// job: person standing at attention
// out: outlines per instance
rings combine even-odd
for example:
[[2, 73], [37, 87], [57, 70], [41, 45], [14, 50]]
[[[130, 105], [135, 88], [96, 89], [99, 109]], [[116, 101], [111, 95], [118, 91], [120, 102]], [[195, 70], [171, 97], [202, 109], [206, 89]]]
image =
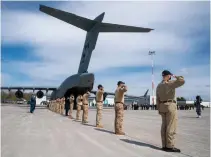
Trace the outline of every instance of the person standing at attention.
[[125, 135], [125, 133], [123, 131], [123, 125], [124, 109], [124, 94], [127, 90], [127, 87], [124, 82], [120, 81], [119, 80], [117, 84], [118, 86], [115, 92], [115, 99], [114, 97], [115, 103], [115, 123], [114, 121], [115, 133], [117, 135]]
[[[162, 148], [164, 151], [171, 152], [181, 152], [179, 148], [175, 148], [175, 138], [177, 126], [177, 118], [178, 120], [177, 113], [177, 105], [175, 99], [175, 89], [184, 85], [185, 81], [183, 77], [181, 76], [176, 76], [174, 75], [170, 72], [166, 70], [165, 69], [162, 73], [162, 75], [163, 79], [161, 83], [158, 84], [156, 91], [156, 102], [158, 111], [162, 118], [161, 134], [162, 144]], [[171, 76], [172, 77], [176, 78], [176, 80], [171, 80]]]
[[102, 85], [98, 85], [98, 90], [96, 94], [96, 102], [97, 106], [96, 104], [97, 109], [96, 118], [96, 127], [101, 128], [103, 128], [102, 121], [102, 116], [103, 102], [103, 96], [104, 90]]

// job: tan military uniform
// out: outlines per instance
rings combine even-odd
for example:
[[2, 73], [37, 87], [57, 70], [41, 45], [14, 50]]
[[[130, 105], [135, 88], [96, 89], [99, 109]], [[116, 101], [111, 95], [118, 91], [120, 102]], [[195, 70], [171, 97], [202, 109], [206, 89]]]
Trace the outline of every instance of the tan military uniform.
[[89, 103], [88, 98], [90, 94], [89, 92], [88, 92], [84, 94], [83, 97], [83, 110], [82, 123], [88, 123], [88, 105]]
[[156, 102], [159, 113], [161, 115], [162, 119], [161, 134], [162, 142], [162, 146], [165, 147], [170, 148], [174, 148], [175, 143], [175, 139], [177, 124], [177, 118], [178, 120], [177, 113], [177, 105], [175, 99], [175, 89], [181, 86], [185, 83], [184, 78], [181, 76], [177, 77], [176, 76], [176, 80], [172, 80], [167, 82], [163, 81], [159, 84], [158, 85], [156, 91]]
[[70, 101], [69, 99], [70, 103], [69, 117], [71, 119], [73, 119], [72, 115], [74, 103], [74, 96], [72, 95], [70, 95]]
[[60, 102], [60, 114], [63, 115], [64, 111], [65, 99], [66, 98], [62, 98]]
[[102, 116], [103, 102], [103, 95], [104, 91], [102, 90], [98, 90], [96, 94], [96, 102], [97, 106], [96, 104], [97, 109], [96, 118], [96, 127], [103, 128], [102, 121]]
[[58, 99], [56, 109], [56, 113], [60, 113], [59, 109], [60, 111], [60, 101], [62, 100]]
[[76, 116], [76, 120], [80, 120], [80, 113], [83, 99], [82, 95], [79, 95], [76, 100], [77, 104], [77, 109]]
[[56, 108], [56, 100], [54, 100], [53, 105], [53, 112], [55, 112]]
[[125, 87], [118, 87], [115, 92], [115, 99], [114, 97], [115, 101], [115, 120], [114, 124], [115, 128], [115, 134], [124, 135], [125, 133], [123, 131], [123, 124], [124, 108], [124, 94], [127, 90], [127, 89], [126, 85]]

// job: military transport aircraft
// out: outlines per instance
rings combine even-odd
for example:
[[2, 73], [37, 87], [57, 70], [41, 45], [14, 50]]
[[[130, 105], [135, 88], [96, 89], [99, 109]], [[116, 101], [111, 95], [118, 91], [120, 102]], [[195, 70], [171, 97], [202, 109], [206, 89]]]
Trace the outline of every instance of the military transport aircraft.
[[[83, 50], [79, 66], [78, 73], [69, 77], [65, 80], [63, 82], [58, 88], [54, 87], [26, 87], [22, 86], [18, 87], [1, 87], [1, 89], [16, 90], [15, 96], [22, 99], [24, 90], [34, 90], [32, 91], [39, 90], [36, 94], [38, 98], [43, 98], [44, 94], [42, 90], [48, 91], [52, 91], [51, 96], [51, 100], [55, 100], [55, 99], [63, 97], [67, 97], [71, 94], [75, 94], [75, 97], [80, 94], [83, 94], [88, 91], [92, 93], [96, 94], [96, 91], [92, 91], [94, 83], [94, 73], [88, 73], [88, 68], [92, 52], [95, 48], [99, 32], [145, 32], [145, 33], [149, 32], [154, 29], [138, 27], [122, 25], [107, 23], [103, 23], [102, 21], [104, 17], [105, 13], [104, 12], [98, 16], [93, 20], [60, 10], [49, 7], [40, 4], [40, 11], [52, 16], [65, 22], [75, 26], [87, 32]], [[104, 93], [104, 100], [107, 95], [114, 95], [114, 93]], [[134, 98], [140, 98], [137, 96], [127, 96]]]

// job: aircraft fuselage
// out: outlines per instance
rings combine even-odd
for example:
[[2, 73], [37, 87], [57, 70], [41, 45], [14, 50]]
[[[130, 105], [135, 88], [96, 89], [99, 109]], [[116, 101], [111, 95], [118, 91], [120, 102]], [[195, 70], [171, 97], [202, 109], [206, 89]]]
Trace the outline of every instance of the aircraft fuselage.
[[69, 77], [62, 83], [58, 89], [51, 94], [51, 99], [62, 98], [63, 96], [68, 97], [71, 95], [69, 94], [74, 94], [76, 96], [80, 94], [83, 94], [88, 91], [86, 90], [91, 91], [93, 89], [94, 81], [94, 74], [92, 73], [84, 73], [80, 74], [76, 74]]

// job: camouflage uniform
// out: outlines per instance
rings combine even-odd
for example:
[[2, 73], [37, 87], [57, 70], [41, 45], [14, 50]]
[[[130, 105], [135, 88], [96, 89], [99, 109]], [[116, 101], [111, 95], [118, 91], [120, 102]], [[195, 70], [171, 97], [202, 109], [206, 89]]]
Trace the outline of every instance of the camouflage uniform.
[[83, 97], [83, 110], [82, 123], [88, 123], [87, 119], [88, 121], [88, 102], [89, 104], [88, 98], [90, 95], [90, 93], [88, 92], [84, 94]]
[[96, 100], [97, 106], [96, 104], [97, 109], [96, 120], [96, 127], [103, 128], [102, 121], [102, 116], [103, 102], [103, 95], [104, 91], [102, 90], [98, 90], [96, 94]]
[[163, 81], [159, 84], [158, 85], [156, 91], [156, 102], [159, 114], [161, 115], [162, 119], [161, 133], [162, 145], [163, 149], [169, 149], [173, 151], [179, 151], [177, 152], [181, 151], [177, 149], [173, 150], [174, 148], [175, 143], [175, 139], [177, 124], [178, 117], [177, 116], [177, 105], [175, 99], [175, 89], [181, 86], [185, 83], [184, 78], [181, 76], [175, 76], [176, 80], [164, 81]]
[[77, 104], [77, 109], [76, 116], [76, 120], [80, 120], [80, 113], [83, 99], [82, 95], [79, 95], [76, 100]]
[[124, 94], [127, 90], [127, 86], [122, 86], [124, 87], [119, 86], [119, 88], [118, 86], [115, 92], [115, 120], [114, 124], [115, 128], [115, 134], [120, 135], [125, 135], [125, 133], [123, 131], [123, 124], [124, 108]]
[[69, 98], [70, 104], [69, 117], [71, 119], [73, 119], [72, 115], [74, 103], [74, 96], [72, 95], [70, 95], [70, 100]]

